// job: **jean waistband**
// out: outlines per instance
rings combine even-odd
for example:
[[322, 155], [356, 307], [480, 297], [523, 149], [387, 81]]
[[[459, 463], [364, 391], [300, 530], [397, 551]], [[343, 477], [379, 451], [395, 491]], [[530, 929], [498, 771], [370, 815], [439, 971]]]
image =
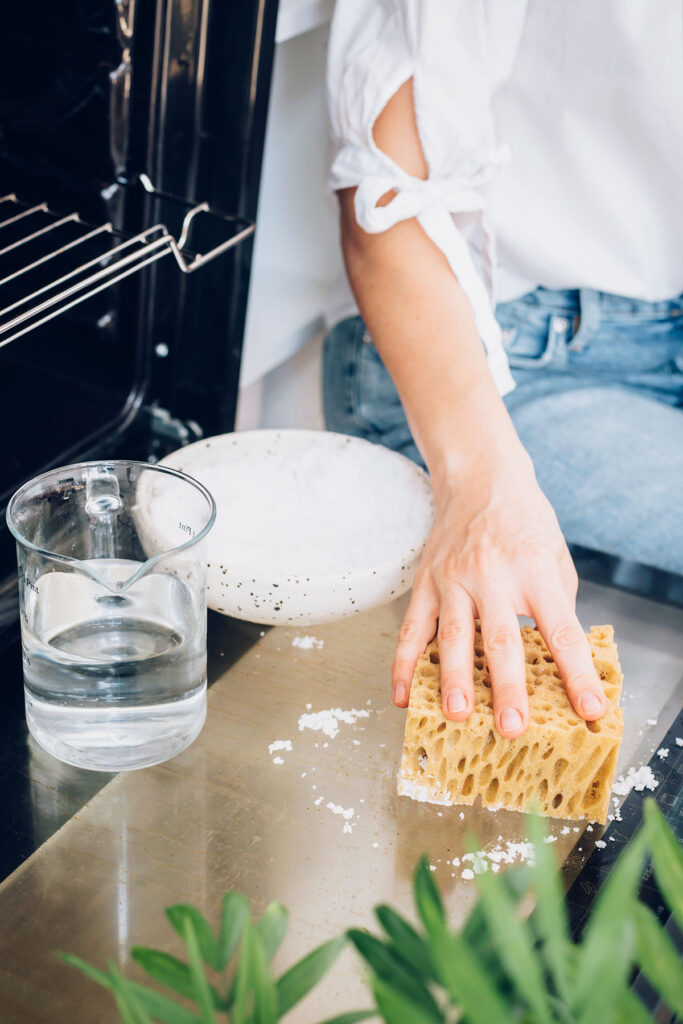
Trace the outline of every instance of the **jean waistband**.
[[591, 289], [549, 289], [540, 287], [512, 301], [552, 313], [558, 313], [570, 316], [585, 314], [590, 307], [599, 317], [620, 318], [664, 319], [683, 315], [683, 294], [668, 299], [651, 302]]

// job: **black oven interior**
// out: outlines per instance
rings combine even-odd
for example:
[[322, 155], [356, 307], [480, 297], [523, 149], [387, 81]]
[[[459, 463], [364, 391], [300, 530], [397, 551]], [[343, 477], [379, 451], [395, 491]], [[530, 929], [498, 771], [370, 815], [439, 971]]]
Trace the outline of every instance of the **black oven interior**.
[[[25, 0], [3, 12], [0, 59], [0, 427], [4, 439], [0, 473], [0, 511], [19, 484], [50, 465], [125, 452], [128, 457], [152, 458], [199, 436], [233, 428], [251, 254], [250, 236], [190, 274], [183, 273], [160, 232], [145, 234], [157, 224], [178, 240], [188, 211], [201, 202], [237, 220], [200, 213], [192, 221], [184, 252], [185, 262], [212, 249], [255, 217], [274, 41], [277, 0], [246, 0], [238, 4], [221, 0], [65, 0]], [[9, 593], [14, 548], [4, 527], [0, 527], [0, 579]], [[97, 276], [102, 289], [77, 305], [72, 300], [86, 293], [81, 282]], [[114, 275], [115, 260], [126, 266], [129, 276]], [[140, 186], [140, 174], [154, 192]]]

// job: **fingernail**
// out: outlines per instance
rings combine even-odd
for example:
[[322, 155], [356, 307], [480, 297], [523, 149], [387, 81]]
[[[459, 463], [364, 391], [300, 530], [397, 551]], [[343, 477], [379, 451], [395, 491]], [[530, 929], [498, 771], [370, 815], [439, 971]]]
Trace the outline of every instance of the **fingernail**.
[[446, 703], [449, 713], [456, 713], [466, 710], [468, 703], [465, 694], [460, 690], [454, 690], [448, 695]]
[[397, 685], [394, 690], [393, 697], [394, 703], [399, 705], [404, 704], [406, 700], [408, 695], [405, 686], [401, 685]]
[[602, 703], [597, 695], [591, 692], [586, 692], [581, 697], [579, 703], [581, 710], [584, 715], [596, 715], [601, 713], [603, 707]]
[[523, 719], [521, 714], [516, 708], [505, 708], [500, 715], [500, 724], [502, 729], [506, 731], [516, 731], [523, 725]]

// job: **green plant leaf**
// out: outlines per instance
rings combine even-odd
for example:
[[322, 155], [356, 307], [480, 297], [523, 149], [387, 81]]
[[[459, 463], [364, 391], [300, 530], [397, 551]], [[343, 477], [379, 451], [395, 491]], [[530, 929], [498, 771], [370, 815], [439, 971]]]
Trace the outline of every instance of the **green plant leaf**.
[[436, 926], [442, 927], [445, 923], [444, 911], [440, 893], [430, 870], [427, 856], [423, 855], [418, 863], [414, 876], [414, 896], [417, 909], [425, 927], [429, 933]]
[[[433, 1024], [435, 1018], [425, 1011], [423, 1007], [415, 1003], [383, 981], [378, 977], [373, 977], [372, 986], [377, 1005], [386, 1024]], [[443, 1022], [444, 1016], [440, 1013], [436, 1020]]]
[[434, 998], [415, 972], [407, 966], [404, 960], [397, 956], [393, 949], [369, 933], [356, 929], [350, 929], [347, 936], [379, 979], [416, 1005], [420, 1007], [432, 1022], [441, 1020], [440, 1012]]
[[619, 1004], [627, 987], [636, 944], [635, 929], [632, 919], [626, 914], [613, 940], [606, 936], [609, 957], [613, 960], [609, 968], [604, 970], [602, 976], [596, 979], [592, 989], [583, 1005], [578, 1018], [579, 1024], [602, 1024], [610, 1018], [615, 1006]]
[[212, 996], [209, 984], [204, 971], [199, 941], [194, 928], [193, 918], [186, 914], [184, 922], [184, 937], [187, 948], [195, 1000], [200, 1010], [203, 1024], [216, 1024], [216, 1018]]
[[140, 1024], [139, 1020], [130, 1006], [127, 996], [117, 986], [113, 986], [113, 992], [116, 1005], [122, 1024]]
[[565, 1002], [569, 1002], [569, 987], [567, 971], [567, 949], [569, 942], [567, 919], [561, 875], [551, 845], [545, 841], [548, 833], [544, 820], [537, 813], [528, 817], [528, 835], [535, 848], [534, 885], [536, 896], [536, 902], [532, 915], [532, 924], [542, 941], [544, 958], [558, 994]]
[[652, 856], [656, 880], [679, 927], [683, 928], [683, 849], [672, 832], [663, 814], [653, 798], [647, 798], [644, 804], [644, 814], [648, 843]]
[[377, 1018], [378, 1014], [376, 1009], [363, 1011], [351, 1011], [343, 1013], [332, 1018], [327, 1019], [320, 1024], [353, 1024], [370, 1019]]
[[511, 1011], [491, 975], [461, 936], [450, 936], [445, 933], [442, 937], [435, 940], [432, 947], [442, 983], [456, 1004], [465, 1009], [467, 1020], [473, 1024], [508, 1024], [513, 1018]]
[[317, 984], [336, 960], [346, 944], [346, 936], [342, 935], [322, 945], [300, 960], [282, 975], [276, 983], [278, 1013], [282, 1017]]
[[[198, 1019], [193, 1012], [174, 1002], [164, 995], [137, 982], [128, 980], [128, 989], [133, 992], [142, 1006], [154, 1019], [166, 1024], [198, 1024]], [[59, 953], [58, 955], [65, 963], [75, 967], [92, 980], [112, 992], [113, 985], [110, 975], [72, 954]]]
[[154, 980], [186, 998], [193, 999], [194, 991], [190, 969], [184, 962], [173, 956], [162, 951], [136, 946], [131, 949], [131, 958]]
[[643, 972], [650, 982], [661, 994], [668, 1005], [679, 1017], [683, 1017], [683, 969], [676, 948], [657, 918], [647, 906], [636, 901], [633, 908], [636, 928], [636, 958]]
[[189, 919], [192, 923], [202, 959], [216, 971], [222, 970], [222, 959], [219, 945], [208, 922], [197, 908], [187, 904], [177, 904], [166, 908], [165, 912], [168, 919], [174, 929], [181, 937], [185, 938], [185, 922]]
[[[549, 1001], [555, 1015], [553, 1019], [558, 1024], [576, 1024], [575, 1019], [573, 1015], [565, 1003], [559, 998], [553, 995], [549, 995]], [[525, 1021], [529, 1021], [528, 1015], [521, 1019]]]
[[156, 1021], [166, 1024], [202, 1024], [194, 1011], [189, 1010], [160, 993], [137, 982], [128, 981], [128, 988], [136, 996], [138, 1001], [151, 1016]]
[[375, 908], [375, 912], [380, 924], [391, 941], [393, 950], [408, 963], [414, 966], [421, 976], [430, 980], [436, 980], [436, 973], [434, 969], [426, 942], [407, 921], [392, 908], [386, 905], [380, 905]]
[[269, 970], [262, 938], [250, 918], [246, 919], [235, 982], [229, 1002], [232, 1001], [232, 1024], [273, 1024], [277, 1021], [277, 996], [275, 986]]
[[246, 918], [237, 968], [233, 985], [228, 1001], [232, 1006], [232, 1024], [246, 1024], [249, 1009], [248, 1002], [250, 993], [253, 989], [253, 973], [251, 947], [252, 948], [254, 927], [250, 917]]
[[439, 980], [454, 1002], [466, 1011], [467, 1019], [470, 1024], [509, 1024], [511, 1017], [509, 1009], [488, 970], [462, 936], [450, 934], [446, 923], [440, 894], [430, 871], [427, 859], [423, 856], [418, 865], [414, 878], [415, 898], [418, 910], [428, 934], [430, 955], [436, 969]]
[[650, 1014], [643, 1005], [639, 998], [627, 986], [624, 990], [615, 1007], [615, 1014], [613, 1024], [652, 1024], [652, 1018]]
[[[132, 959], [154, 980], [182, 996], [189, 999], [195, 999], [195, 993], [191, 970], [184, 962], [173, 956], [164, 952], [144, 947], [133, 947], [131, 951]], [[213, 986], [209, 986], [214, 1007], [221, 1008], [221, 998]]]
[[480, 901], [477, 901], [467, 919], [461, 937], [476, 956], [480, 964], [490, 977], [492, 983], [500, 993], [507, 994], [512, 991], [512, 987], [507, 976], [504, 971], [497, 953], [494, 940], [490, 932], [487, 919]]
[[145, 1010], [139, 1003], [135, 995], [130, 988], [130, 984], [118, 969], [114, 962], [110, 960], [108, 966], [117, 1008], [124, 1024], [153, 1024], [152, 1020]]
[[76, 968], [89, 978], [106, 989], [111, 991], [113, 987], [109, 973], [95, 967], [76, 955], [62, 952], [55, 954], [64, 962], [69, 965]]
[[510, 897], [500, 878], [491, 871], [477, 876], [477, 884], [483, 909], [502, 964], [520, 996], [526, 1001], [539, 1024], [552, 1024], [552, 1018], [547, 999], [547, 992], [540, 961], [534, 949], [528, 927], [519, 917], [517, 905]]
[[[642, 828], [621, 854], [609, 875], [594, 905], [577, 959], [572, 1006], [575, 1011], [585, 1011], [587, 1020], [594, 1019], [599, 1022], [615, 1004], [620, 993], [617, 987], [612, 993], [612, 989], [628, 972], [635, 945], [635, 931], [632, 920], [632, 911], [635, 887], [640, 876], [645, 855], [645, 835]], [[591, 1008], [604, 1006], [602, 1018], [591, 1013]], [[611, 1003], [605, 1001], [607, 992], [611, 992]]]
[[274, 900], [266, 908], [255, 927], [257, 932], [261, 939], [266, 958], [269, 962], [277, 951], [286, 933], [289, 919], [289, 911], [280, 903]]
[[253, 1020], [254, 1024], [276, 1024], [278, 1018], [277, 1003], [277, 994], [274, 981], [271, 974], [262, 939], [256, 928], [252, 934], [252, 950], [254, 982], [254, 1009]]
[[249, 912], [247, 900], [241, 893], [233, 892], [227, 892], [223, 899], [221, 916], [219, 942], [220, 970], [224, 970], [232, 958], [243, 933], [244, 925]]

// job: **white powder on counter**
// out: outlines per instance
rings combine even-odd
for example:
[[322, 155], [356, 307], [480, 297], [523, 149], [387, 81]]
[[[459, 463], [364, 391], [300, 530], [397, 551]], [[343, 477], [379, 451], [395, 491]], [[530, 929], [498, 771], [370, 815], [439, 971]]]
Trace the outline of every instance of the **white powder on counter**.
[[369, 718], [371, 711], [364, 709], [354, 709], [344, 710], [340, 708], [331, 708], [315, 712], [311, 712], [300, 716], [298, 720], [298, 727], [300, 732], [306, 729], [324, 732], [322, 733], [332, 739], [338, 736], [340, 723], [351, 725], [355, 724], [359, 718]]
[[657, 724], [657, 719], [649, 718], [646, 720], [646, 724], [650, 726], [656, 726]]
[[645, 765], [638, 768], [630, 767], [625, 776], [621, 775], [615, 782], [611, 791], [619, 796], [626, 796], [633, 789], [640, 791], [647, 789], [653, 791], [658, 787], [658, 782], [649, 766]]
[[530, 842], [524, 841], [506, 841], [491, 848], [487, 848], [484, 852], [490, 862], [500, 864], [512, 864], [518, 861], [533, 864], [535, 857], [534, 845]]
[[605, 841], [600, 839], [595, 841], [595, 846], [600, 849], [604, 849], [607, 845]]
[[462, 863], [469, 862], [472, 870], [476, 874], [480, 874], [486, 872], [489, 866], [486, 853], [484, 850], [480, 850], [473, 853], [468, 853], [463, 855], [462, 859]]
[[677, 746], [682, 747], [683, 747], [683, 738], [681, 737], [676, 737], [675, 741]]
[[278, 765], [284, 764], [284, 760], [281, 757], [277, 756], [273, 758], [273, 764]]
[[271, 755], [277, 751], [285, 751], [292, 752], [292, 742], [289, 740], [276, 740], [269, 744], [268, 750]]
[[332, 802], [328, 802], [325, 807], [335, 815], [339, 815], [343, 817], [344, 821], [343, 833], [351, 833], [353, 830], [352, 820], [355, 812], [353, 808], [346, 809], [339, 805]]
[[662, 760], [668, 757], [669, 753], [669, 748], [662, 747], [657, 750], [657, 754]]
[[297, 647], [303, 650], [320, 649], [324, 648], [324, 640], [308, 635], [294, 637], [292, 641], [292, 646]]
[[[464, 854], [461, 859], [454, 857], [450, 864], [457, 868], [463, 864], [468, 864], [461, 873], [461, 879], [470, 880], [476, 876], [490, 870], [497, 873], [502, 865], [509, 865], [517, 862], [526, 863], [533, 866], [535, 859], [535, 851], [532, 843], [523, 841], [519, 842], [511, 841], [500, 841], [496, 844], [473, 853]], [[554, 841], [556, 837], [547, 837], [546, 841]]]
[[434, 787], [429, 784], [419, 784], [414, 781], [399, 777], [397, 795], [409, 797], [418, 802], [426, 802], [434, 804], [446, 805], [450, 805], [450, 793], [444, 794], [439, 787]]

